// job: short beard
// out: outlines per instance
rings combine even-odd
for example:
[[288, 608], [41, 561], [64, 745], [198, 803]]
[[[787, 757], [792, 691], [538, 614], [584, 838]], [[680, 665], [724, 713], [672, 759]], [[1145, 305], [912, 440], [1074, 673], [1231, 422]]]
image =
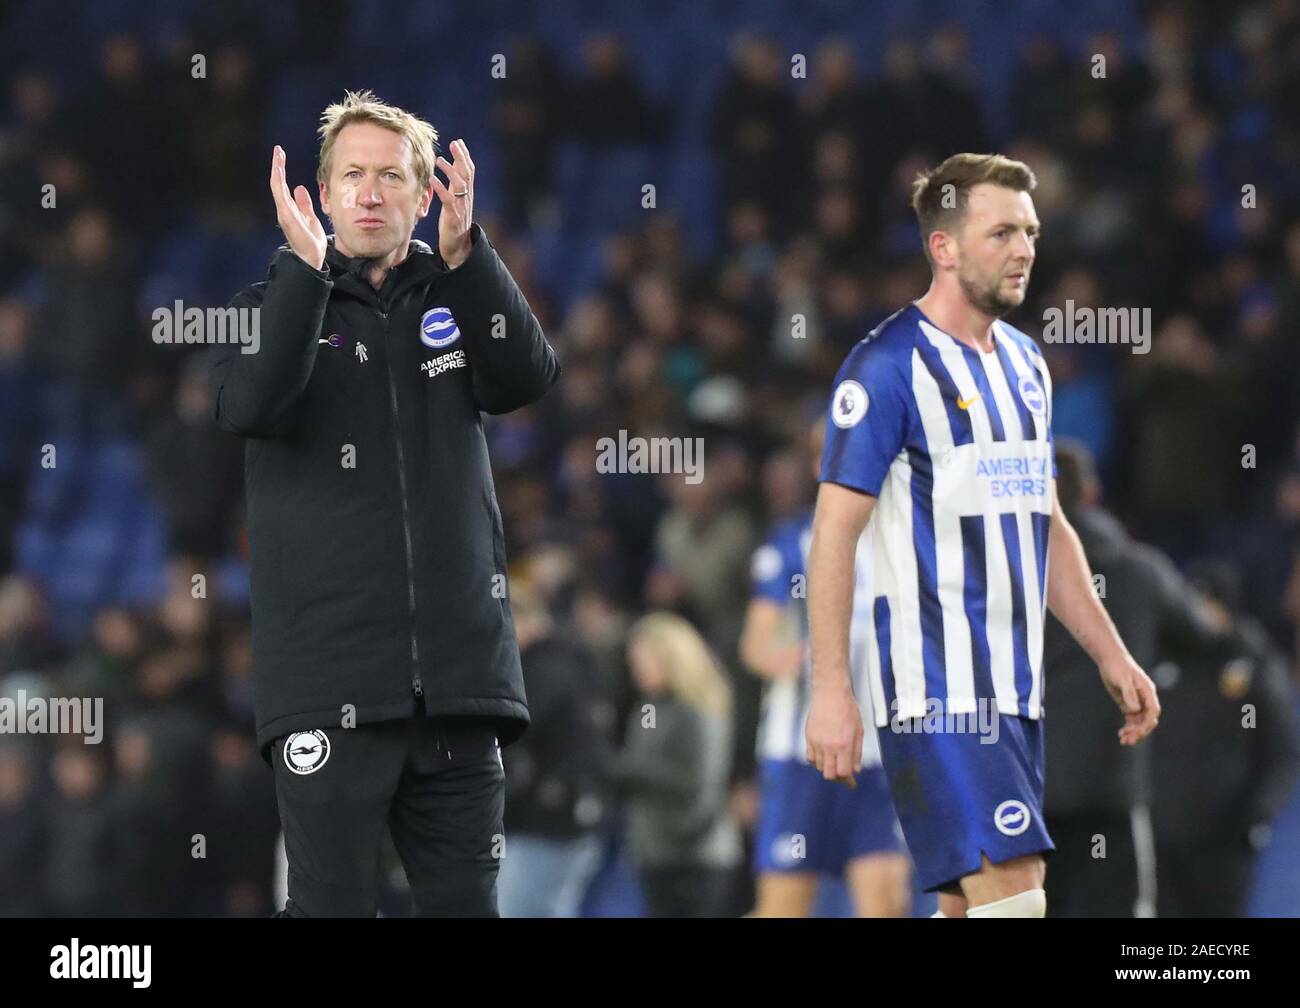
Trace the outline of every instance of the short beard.
[[958, 275], [958, 282], [968, 302], [982, 313], [991, 317], [999, 318], [1018, 306], [1017, 302], [1011, 301], [1000, 294], [1000, 281], [992, 287], [982, 290], [966, 279]]

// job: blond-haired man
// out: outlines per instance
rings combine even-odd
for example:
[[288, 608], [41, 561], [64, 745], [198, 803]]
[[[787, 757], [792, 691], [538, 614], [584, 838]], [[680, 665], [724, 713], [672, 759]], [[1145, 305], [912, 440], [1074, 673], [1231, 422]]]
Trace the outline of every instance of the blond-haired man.
[[[452, 141], [449, 158], [438, 156], [433, 126], [367, 92], [349, 93], [322, 116], [317, 193], [334, 231], [327, 235], [304, 185], [290, 191], [284, 151], [274, 148], [269, 184], [286, 242], [272, 260], [267, 279], [240, 292], [232, 304], [261, 312], [258, 352], [218, 351], [211, 372], [215, 419], [222, 428], [245, 438], [257, 740], [274, 769], [289, 866], [288, 916], [375, 915], [380, 841], [387, 827], [403, 861], [419, 915], [496, 915], [496, 873], [502, 851], [503, 774], [498, 750], [524, 732], [528, 716], [508, 597], [504, 537], [480, 414], [503, 414], [540, 399], [558, 378], [560, 366], [525, 298], [473, 217], [474, 163], [463, 140]], [[438, 248], [411, 238], [438, 199]]]

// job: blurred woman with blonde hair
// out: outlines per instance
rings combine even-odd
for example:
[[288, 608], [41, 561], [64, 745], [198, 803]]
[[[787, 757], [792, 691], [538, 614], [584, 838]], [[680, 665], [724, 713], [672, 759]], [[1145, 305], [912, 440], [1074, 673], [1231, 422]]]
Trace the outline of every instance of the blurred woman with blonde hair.
[[725, 913], [742, 850], [740, 831], [728, 808], [733, 728], [731, 690], [720, 665], [697, 630], [684, 617], [668, 612], [654, 612], [639, 619], [628, 633], [627, 660], [642, 700], [630, 713], [623, 749], [615, 765], [614, 779], [627, 808], [632, 854], [640, 873], [651, 917], [717, 916]]

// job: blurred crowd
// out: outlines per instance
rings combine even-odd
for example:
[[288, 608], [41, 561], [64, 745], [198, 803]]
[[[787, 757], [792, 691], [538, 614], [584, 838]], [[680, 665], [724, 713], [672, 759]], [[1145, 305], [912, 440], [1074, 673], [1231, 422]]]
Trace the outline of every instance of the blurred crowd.
[[[1156, 3], [1143, 8], [1139, 31], [1020, 40], [999, 107], [976, 72], [981, 56], [958, 25], [900, 34], [868, 65], [847, 39], [824, 36], [794, 79], [782, 41], [731, 27], [728, 63], [701, 116], [697, 137], [710, 168], [705, 226], [670, 201], [637, 211], [648, 178], [625, 180], [631, 213], [606, 223], [559, 197], [564, 171], [557, 138], [594, 167], [680, 145], [678, 109], [646, 84], [618, 32], [595, 32], [562, 54], [540, 36], [509, 42], [510, 74], [489, 94], [489, 121], [463, 133], [477, 152], [491, 146], [498, 167], [495, 199], [480, 195], [485, 230], [519, 281], [565, 366], [552, 395], [533, 407], [487, 422], [534, 728], [506, 753], [508, 843], [502, 906], [523, 913], [594, 913], [629, 865], [639, 883], [626, 904], [664, 915], [746, 912], [761, 685], [738, 657], [752, 555], [774, 522], [793, 516], [816, 491], [799, 445], [852, 344], [928, 284], [907, 190], [916, 172], [959, 150], [999, 150], [1032, 166], [1040, 184], [1033, 195], [1043, 231], [1028, 301], [1009, 321], [1038, 337], [1045, 309], [1106, 306], [1152, 309], [1150, 353], [1126, 345], [1044, 344], [1055, 385], [1055, 435], [1075, 438], [1095, 461], [1098, 492], [1091, 502], [1181, 570], [1210, 570], [1224, 620], [1249, 622], [1250, 653], [1216, 654], [1201, 681], [1197, 656], [1165, 683], [1218, 682], [1228, 665], [1269, 664], [1271, 709], [1293, 735], [1300, 621], [1300, 3]], [[263, 98], [297, 45], [343, 46], [350, 4], [291, 5], [293, 35], [259, 45], [234, 21], [195, 17], [191, 45], [104, 30], [81, 81], [33, 58], [6, 60], [0, 182], [0, 693], [104, 697], [108, 735], [98, 747], [73, 737], [0, 736], [0, 914], [269, 914], [278, 834], [271, 775], [253, 747], [241, 442], [215, 429], [197, 348], [158, 346], [150, 338], [150, 313], [181, 296], [219, 302], [261, 277], [278, 241], [265, 183], [274, 110]], [[1174, 844], [1196, 831], [1198, 816], [1238, 817], [1246, 851], [1264, 850], [1259, 830], [1291, 795], [1294, 738], [1269, 750], [1277, 794], [1198, 805], [1195, 793], [1163, 819]], [[595, 441], [628, 436], [703, 437], [705, 478], [597, 472]], [[1210, 774], [1251, 735], [1224, 733], [1213, 747], [1197, 722], [1211, 707], [1190, 703], [1151, 772]], [[580, 218], [598, 256], [589, 283], [556, 285], [553, 236]], [[651, 704], [682, 744], [651, 752], [636, 729]], [[178, 87], [193, 51], [209, 52], [207, 87]]]

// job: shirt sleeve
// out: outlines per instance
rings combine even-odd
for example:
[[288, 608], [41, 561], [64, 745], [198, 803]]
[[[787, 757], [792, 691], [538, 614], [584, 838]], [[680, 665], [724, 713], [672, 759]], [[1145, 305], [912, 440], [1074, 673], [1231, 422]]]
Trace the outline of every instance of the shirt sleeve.
[[1043, 387], [1046, 406], [1046, 420], [1048, 449], [1054, 478], [1058, 477], [1058, 466], [1056, 461], [1053, 428], [1054, 405], [1053, 400], [1053, 387], [1047, 362], [1039, 347], [1032, 340], [1026, 339], [1027, 347], [1025, 355], [1031, 366], [1037, 370]]
[[906, 445], [910, 407], [910, 389], [895, 362], [877, 346], [860, 343], [848, 357], [839, 371], [829, 406], [819, 481], [838, 483], [877, 497], [890, 466]]
[[305, 391], [313, 371], [319, 337], [333, 284], [327, 271], [315, 269], [286, 247], [276, 252], [267, 282], [243, 289], [230, 303], [229, 307], [259, 312], [259, 344], [252, 353], [247, 346], [225, 344], [208, 358], [210, 401], [218, 427], [244, 437], [268, 438]]
[[792, 575], [786, 555], [779, 542], [779, 537], [775, 536], [769, 539], [754, 552], [751, 564], [752, 597], [756, 599], [766, 599], [781, 605], [787, 604], [791, 600]]
[[471, 226], [471, 251], [464, 263], [437, 276], [437, 297], [442, 301], [459, 328], [470, 367], [473, 396], [479, 409], [490, 414], [508, 413], [538, 400], [558, 381], [562, 367], [522, 291], [477, 222]]

